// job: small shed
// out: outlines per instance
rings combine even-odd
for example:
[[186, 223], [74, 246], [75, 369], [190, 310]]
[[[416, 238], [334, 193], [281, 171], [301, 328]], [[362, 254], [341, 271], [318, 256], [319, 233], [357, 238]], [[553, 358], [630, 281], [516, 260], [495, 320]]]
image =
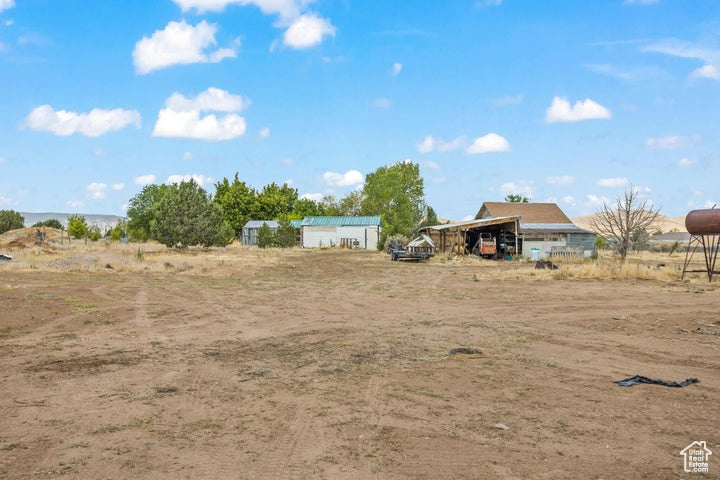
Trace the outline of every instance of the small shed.
[[[262, 225], [266, 223], [273, 233], [276, 233], [279, 223], [277, 220], [250, 220], [242, 228], [241, 240], [243, 245], [257, 245], [257, 234]], [[299, 230], [302, 222], [302, 220], [291, 220], [290, 223], [293, 227]]]
[[381, 220], [379, 216], [315, 216], [304, 218], [301, 225], [300, 234], [302, 247], [313, 248], [339, 246], [350, 248], [371, 249], [377, 249], [381, 227]]

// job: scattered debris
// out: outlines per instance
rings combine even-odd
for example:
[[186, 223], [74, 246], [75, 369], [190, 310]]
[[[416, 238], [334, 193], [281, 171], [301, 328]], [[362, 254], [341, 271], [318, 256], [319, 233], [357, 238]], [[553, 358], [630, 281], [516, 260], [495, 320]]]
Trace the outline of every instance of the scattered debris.
[[630, 315], [621, 314], [617, 314], [612, 317], [613, 320], [626, 320], [630, 318]]
[[0, 254], [0, 261], [9, 261], [13, 259], [14, 258], [10, 255], [6, 254]]
[[691, 333], [708, 335], [715, 336], [720, 336], [720, 330], [712, 330], [704, 329], [700, 327], [697, 328], [691, 331], [693, 332]]
[[108, 263], [108, 264], [105, 265], [105, 268], [108, 269], [113, 269], [112, 265]]
[[449, 351], [449, 355], [453, 356], [454, 355], [481, 355], [484, 353], [478, 349], [463, 347], [457, 347], [459, 348], [454, 348]]
[[495, 428], [503, 430], [509, 430], [509, 427], [506, 425], [502, 423], [497, 423], [494, 425], [494, 429]]
[[620, 386], [627, 387], [635, 385], [644, 383], [661, 385], [671, 387], [684, 387], [693, 383], [699, 382], [699, 379], [695, 378], [689, 378], [681, 382], [665, 381], [655, 379], [651, 379], [647, 377], [637, 375], [623, 380], [613, 382]]
[[164, 386], [160, 387], [155, 387], [155, 390], [156, 394], [161, 395], [170, 395], [174, 394], [178, 392], [178, 388], [174, 386]]
[[535, 269], [546, 269], [555, 270], [559, 269], [559, 267], [551, 262], [550, 260], [538, 260], [535, 265]]

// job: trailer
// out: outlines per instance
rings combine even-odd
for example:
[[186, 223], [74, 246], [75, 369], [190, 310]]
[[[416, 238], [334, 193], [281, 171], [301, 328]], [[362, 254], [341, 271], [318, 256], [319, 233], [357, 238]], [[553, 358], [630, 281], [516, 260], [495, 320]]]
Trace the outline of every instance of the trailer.
[[390, 247], [389, 252], [391, 261], [396, 261], [400, 259], [413, 259], [425, 261], [435, 255], [435, 247], [434, 243], [430, 237], [423, 234], [404, 246], [398, 242], [393, 242]]

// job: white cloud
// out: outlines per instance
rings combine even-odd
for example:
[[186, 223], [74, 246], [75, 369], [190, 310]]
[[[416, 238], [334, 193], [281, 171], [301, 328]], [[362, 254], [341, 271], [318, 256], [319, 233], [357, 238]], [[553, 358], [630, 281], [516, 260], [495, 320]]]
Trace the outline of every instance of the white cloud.
[[716, 80], [720, 80], [720, 51], [713, 46], [708, 47], [699, 43], [686, 42], [675, 39], [667, 39], [644, 47], [643, 46], [642, 51], [697, 60], [703, 62], [703, 66], [694, 70], [690, 75], [691, 78], [704, 78]]
[[0, 195], [0, 205], [15, 205], [19, 202], [14, 201], [12, 198], [2, 195]]
[[612, 178], [607, 178], [599, 179], [595, 184], [600, 187], [610, 188], [625, 187], [628, 183], [628, 179], [625, 177], [616, 177]]
[[280, 159], [280, 163], [285, 166], [291, 166], [295, 164], [295, 159], [290, 157], [287, 157]]
[[133, 125], [140, 129], [141, 119], [139, 112], [135, 110], [114, 109], [112, 110], [94, 109], [88, 113], [79, 113], [63, 110], [56, 111], [51, 106], [46, 104], [35, 108], [25, 119], [24, 125], [33, 130], [51, 132], [59, 136], [69, 136], [77, 133], [91, 137], [95, 137]]
[[647, 138], [645, 143], [647, 148], [662, 149], [677, 149], [690, 147], [696, 143], [700, 138], [696, 136], [691, 138], [690, 137], [676, 136], [665, 136], [667, 137]]
[[324, 36], [329, 36], [334, 37], [337, 29], [327, 20], [310, 13], [302, 15], [293, 21], [287, 30], [283, 33], [283, 43], [287, 46], [297, 49], [303, 49], [312, 47], [322, 42]]
[[246, 98], [241, 95], [232, 94], [225, 90], [214, 87], [210, 87], [192, 99], [188, 99], [182, 94], [175, 92], [167, 99], [165, 103], [166, 107], [178, 112], [185, 111], [207, 111], [236, 112], [240, 111], [248, 107], [251, 103], [250, 99]]
[[186, 161], [188, 161], [194, 158], [195, 157], [194, 153], [193, 153], [189, 151], [185, 151], [182, 156], [182, 159]]
[[474, 220], [475, 218], [475, 216], [473, 215], [467, 215], [463, 217], [461, 221], [467, 221]]
[[133, 179], [133, 183], [137, 185], [142, 185], [153, 184], [156, 180], [156, 176], [153, 174], [146, 174], [148, 175], [143, 175], [136, 177]]
[[453, 151], [461, 148], [466, 142], [466, 136], [460, 136], [452, 140], [447, 142], [439, 138], [435, 138], [428, 135], [423, 140], [415, 145], [419, 153], [429, 153], [433, 151], [443, 152], [444, 153]]
[[132, 55], [136, 73], [142, 75], [175, 65], [199, 63], [217, 63], [226, 58], [232, 58], [236, 56], [237, 43], [231, 48], [222, 48], [210, 51], [208, 49], [216, 45], [215, 34], [217, 30], [217, 25], [207, 23], [204, 19], [196, 26], [189, 25], [184, 20], [180, 22], [169, 22], [164, 30], [155, 31], [150, 38], [146, 37], [137, 42]]
[[15, 4], [14, 0], [0, 0], [0, 12], [14, 7], [16, 5]]
[[397, 63], [393, 63], [392, 68], [392, 72], [393, 76], [396, 76], [400, 74], [403, 68], [403, 64], [401, 63], [395, 62]]
[[440, 166], [439, 164], [433, 161], [425, 161], [421, 163], [421, 166], [428, 169], [437, 170], [441, 167]]
[[0, 165], [7, 163], [9, 161], [6, 158], [2, 157], [0, 157]]
[[84, 207], [84, 203], [82, 201], [76, 200], [71, 200], [66, 202], [67, 206], [68, 206], [75, 209], [79, 208]]
[[712, 200], [706, 200], [704, 204], [704, 208], [709, 209], [710, 209], [714, 208], [717, 204], [717, 202], [715, 202]]
[[473, 142], [465, 151], [469, 154], [480, 154], [494, 152], [506, 152], [511, 150], [509, 142], [503, 137], [495, 133], [489, 133], [489, 134], [476, 138]]
[[587, 100], [577, 102], [571, 107], [567, 98], [555, 96], [551, 105], [546, 111], [546, 123], [565, 122], [576, 122], [594, 119], [611, 119], [611, 113], [608, 109], [588, 98]]
[[503, 97], [495, 98], [491, 100], [491, 103], [496, 106], [504, 106], [517, 105], [521, 104], [524, 98], [524, 94], [519, 94], [515, 95], [511, 95]]
[[330, 186], [336, 186], [340, 187], [361, 185], [364, 181], [364, 177], [362, 173], [356, 170], [350, 170], [345, 173], [325, 172], [323, 176], [324, 181]]
[[111, 185], [110, 188], [117, 191], [123, 190], [125, 186], [124, 183], [115, 183]]
[[563, 176], [549, 176], [546, 180], [548, 184], [557, 186], [568, 185], [574, 183], [574, 177], [569, 175], [565, 175]]
[[568, 195], [563, 197], [562, 196], [562, 201], [567, 204], [574, 206], [576, 205], [576, 201], [574, 197], [570, 195]]
[[373, 107], [378, 108], [385, 109], [390, 108], [391, 104], [390, 100], [384, 97], [378, 97], [380, 98], [376, 98], [373, 102]]
[[185, 12], [194, 9], [197, 13], [202, 14], [208, 12], [221, 12], [229, 5], [233, 4], [241, 6], [253, 5], [259, 8], [265, 15], [277, 14], [283, 19], [294, 18], [299, 16], [301, 8], [306, 4], [310, 3], [314, 0], [172, 0]]
[[105, 198], [108, 185], [104, 183], [93, 182], [86, 187], [87, 196], [93, 200], [97, 200]]
[[436, 184], [443, 184], [448, 182], [448, 178], [446, 177], [435, 177], [437, 178], [433, 178], [431, 181]]
[[599, 208], [606, 204], [611, 204], [610, 200], [607, 197], [594, 195], [595, 194], [588, 194], [586, 197], [586, 207]]
[[270, 135], [270, 129], [267, 127], [265, 127], [260, 130], [260, 137], [264, 139], [268, 138]]
[[307, 194], [303, 194], [299, 197], [302, 199], [306, 199], [318, 202], [322, 200], [324, 196], [322, 193], [305, 193]]
[[247, 125], [245, 119], [237, 114], [231, 113], [219, 117], [213, 114], [201, 116], [201, 111], [212, 110], [227, 112], [239, 111], [251, 102], [238, 95], [234, 95], [223, 90], [211, 87], [197, 96], [193, 99], [189, 99], [178, 93], [173, 93], [166, 101], [166, 107], [159, 112], [152, 136], [178, 138], [187, 138], [216, 141], [233, 139], [241, 136], [245, 133]]
[[294, 180], [292, 179], [288, 179], [283, 182], [284, 185], [291, 186], [294, 182]]
[[530, 180], [519, 180], [516, 182], [509, 182], [503, 183], [500, 187], [500, 192], [507, 195], [512, 194], [518, 194], [532, 197], [534, 190], [534, 181]]
[[716, 80], [720, 80], [720, 68], [718, 65], [708, 64], [695, 70], [690, 74], [691, 78], [704, 78]]
[[165, 184], [172, 184], [191, 181], [191, 179], [195, 181], [201, 187], [207, 184], [211, 184], [214, 180], [201, 174], [188, 174], [182, 175], [178, 174], [174, 174], [169, 176], [165, 182]]
[[679, 159], [677, 163], [677, 166], [683, 168], [688, 168], [697, 165], [697, 160], [684, 157], [680, 159]]

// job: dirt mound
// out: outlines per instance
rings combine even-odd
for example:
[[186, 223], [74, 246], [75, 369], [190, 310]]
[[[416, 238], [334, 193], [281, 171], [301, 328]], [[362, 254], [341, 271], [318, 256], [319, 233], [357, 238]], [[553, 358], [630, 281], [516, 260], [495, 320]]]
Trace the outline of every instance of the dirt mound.
[[[43, 243], [60, 243], [63, 232], [57, 229], [45, 227], [40, 229], [31, 227], [11, 230], [0, 235], [0, 248], [10, 248], [19, 249], [31, 247]], [[41, 240], [44, 233], [44, 241]], [[39, 231], [41, 235], [37, 235]]]

